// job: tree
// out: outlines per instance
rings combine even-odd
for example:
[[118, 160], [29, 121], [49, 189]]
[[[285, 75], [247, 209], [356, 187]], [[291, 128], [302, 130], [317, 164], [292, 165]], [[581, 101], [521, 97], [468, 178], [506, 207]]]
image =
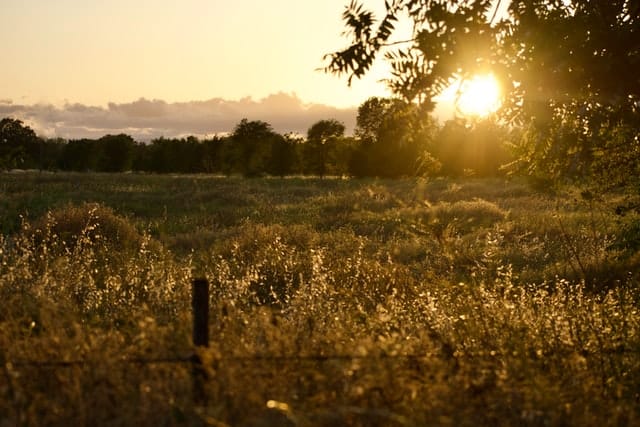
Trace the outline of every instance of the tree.
[[97, 142], [95, 146], [99, 151], [100, 154], [98, 167], [100, 171], [113, 172], [122, 172], [131, 170], [133, 163], [135, 151], [135, 142], [131, 136], [123, 134], [117, 135], [107, 135], [100, 138]]
[[372, 97], [364, 101], [359, 107], [356, 122], [355, 136], [365, 143], [374, 143], [378, 140], [381, 128], [389, 111], [393, 104], [397, 104], [401, 101], [387, 98]]
[[349, 170], [351, 174], [357, 177], [376, 175], [375, 169], [372, 165], [372, 150], [375, 144], [378, 140], [378, 134], [391, 100], [386, 98], [372, 97], [364, 101], [358, 108], [358, 112], [356, 120], [355, 137], [358, 139], [349, 162]]
[[370, 175], [390, 177], [410, 176], [425, 172], [421, 165], [426, 165], [422, 160], [429, 148], [436, 125], [430, 115], [420, 106], [397, 99], [372, 97], [365, 101], [358, 109], [357, 123], [355, 134], [359, 141], [351, 162], [352, 173], [357, 176]]
[[272, 137], [270, 158], [266, 170], [270, 175], [282, 177], [291, 173], [293, 169], [296, 160], [295, 143], [293, 139], [280, 135], [276, 135]]
[[9, 118], [0, 119], [0, 168], [8, 169], [13, 168], [29, 168], [34, 167], [39, 163], [40, 157], [40, 145], [41, 141], [30, 127], [26, 125], [20, 120]]
[[152, 169], [152, 158], [151, 145], [144, 142], [137, 142], [134, 149], [134, 153], [132, 165], [132, 171], [139, 171], [150, 172]]
[[440, 173], [447, 176], [462, 176], [466, 175], [483, 176], [494, 176], [504, 173], [501, 167], [511, 161], [506, 145], [507, 137], [504, 127], [495, 122], [491, 117], [480, 120], [471, 121], [458, 117], [445, 122], [435, 139], [431, 152], [441, 166]]
[[149, 169], [151, 172], [162, 173], [166, 173], [173, 172], [172, 161], [173, 157], [177, 154], [170, 139], [163, 137], [152, 139], [149, 149], [150, 153], [149, 156]]
[[59, 168], [62, 157], [66, 144], [66, 140], [59, 138], [50, 138], [45, 140], [40, 139], [40, 153], [39, 168], [46, 170], [54, 170]]
[[[364, 75], [370, 68], [378, 55], [383, 54], [391, 65], [391, 75], [387, 82], [392, 90], [407, 101], [417, 101], [427, 108], [434, 108], [433, 97], [438, 94], [454, 79], [465, 79], [479, 73], [493, 72], [503, 83], [506, 100], [500, 116], [511, 124], [526, 127], [530, 138], [524, 141], [523, 162], [531, 173], [563, 175], [569, 171], [580, 171], [579, 176], [592, 175], [602, 158], [619, 164], [626, 175], [629, 171], [628, 164], [637, 164], [640, 156], [640, 3], [636, 0], [612, 0], [607, 2], [587, 0], [513, 0], [509, 2], [496, 0], [392, 0], [385, 2], [386, 13], [379, 21], [357, 1], [351, 1], [343, 16], [351, 43], [347, 48], [327, 55], [326, 72], [348, 75], [349, 82]], [[408, 19], [414, 26], [413, 36], [408, 40], [395, 42], [392, 36], [400, 19]], [[629, 162], [628, 152], [636, 153], [635, 162]]]
[[272, 155], [272, 144], [279, 135], [274, 132], [270, 124], [262, 121], [250, 121], [245, 118], [236, 126], [233, 133], [230, 138], [232, 143], [232, 155], [230, 159], [233, 163], [237, 171], [248, 177], [253, 177], [258, 176], [266, 172]]
[[326, 120], [320, 120], [312, 125], [307, 132], [307, 140], [320, 141], [326, 141], [331, 138], [341, 137], [344, 136], [345, 130], [345, 125], [337, 120], [333, 119]]
[[71, 140], [63, 147], [60, 165], [63, 170], [80, 171], [94, 171], [98, 169], [99, 159], [99, 154], [96, 141], [88, 139], [82, 139], [78, 140]]
[[214, 173], [222, 171], [222, 152], [224, 143], [224, 139], [215, 135], [212, 139], [206, 139], [202, 142], [203, 146], [203, 154], [202, 165], [204, 173]]
[[344, 136], [345, 128], [344, 124], [334, 119], [321, 120], [313, 124], [307, 131], [307, 138], [305, 146], [305, 171], [312, 174], [317, 174], [322, 178], [327, 172], [327, 164], [331, 161], [330, 157], [337, 148], [338, 140]]

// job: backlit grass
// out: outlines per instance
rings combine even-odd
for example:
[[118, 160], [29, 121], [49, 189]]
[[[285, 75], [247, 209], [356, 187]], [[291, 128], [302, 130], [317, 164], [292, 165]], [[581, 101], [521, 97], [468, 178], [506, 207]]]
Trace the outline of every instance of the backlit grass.
[[[640, 346], [638, 255], [623, 244], [623, 230], [632, 230], [636, 215], [616, 216], [614, 208], [628, 196], [613, 193], [598, 201], [581, 197], [578, 190], [566, 189], [554, 195], [535, 193], [524, 182], [495, 180], [439, 180], [245, 179], [192, 176], [41, 174], [0, 174], [0, 300], [0, 425], [291, 425], [362, 426], [417, 425], [632, 425], [639, 422]], [[189, 364], [166, 360], [190, 357], [190, 279], [204, 275], [212, 285], [210, 334], [211, 348], [203, 354], [209, 374], [207, 405], [193, 403]]]

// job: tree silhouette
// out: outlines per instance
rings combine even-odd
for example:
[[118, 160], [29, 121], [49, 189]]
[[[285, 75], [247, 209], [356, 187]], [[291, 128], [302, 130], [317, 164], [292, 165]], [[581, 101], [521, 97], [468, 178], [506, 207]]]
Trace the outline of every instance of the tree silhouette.
[[95, 145], [100, 154], [98, 167], [100, 171], [113, 172], [122, 172], [131, 170], [134, 158], [135, 142], [131, 136], [123, 134], [117, 135], [107, 135], [100, 138]]
[[424, 158], [429, 148], [436, 125], [432, 118], [424, 111], [424, 107], [397, 99], [372, 97], [365, 101], [358, 109], [357, 123], [355, 134], [359, 141], [351, 162], [351, 171], [355, 176], [371, 175], [389, 177], [411, 176], [425, 171], [419, 170], [420, 160]]
[[98, 169], [99, 154], [97, 149], [95, 140], [85, 139], [78, 140], [69, 140], [62, 150], [62, 156], [60, 162], [61, 168], [64, 170], [79, 171], [94, 171]]
[[38, 164], [40, 155], [40, 145], [41, 141], [30, 127], [26, 125], [20, 120], [9, 118], [3, 118], [0, 122], [0, 168], [8, 169], [11, 168], [30, 168], [34, 167]]
[[267, 166], [266, 171], [271, 175], [283, 177], [289, 174], [293, 171], [295, 160], [296, 162], [295, 142], [291, 139], [285, 136], [279, 135], [274, 135], [271, 140], [271, 151], [269, 160]]
[[222, 156], [224, 141], [222, 137], [215, 136], [210, 139], [206, 139], [202, 142], [203, 146], [203, 153], [202, 164], [203, 172], [212, 173], [220, 172], [222, 169]]
[[312, 174], [316, 174], [323, 178], [327, 171], [327, 164], [330, 160], [330, 157], [337, 148], [338, 140], [344, 136], [345, 128], [344, 124], [334, 119], [321, 120], [313, 124], [307, 131], [307, 140], [305, 146], [305, 171]]
[[495, 176], [503, 173], [502, 166], [509, 163], [512, 159], [506, 145], [507, 137], [505, 128], [496, 123], [494, 119], [490, 117], [485, 119], [472, 121], [457, 117], [446, 121], [438, 133], [432, 146], [431, 152], [440, 165], [440, 173], [447, 176], [463, 176], [467, 175], [482, 176]]
[[235, 166], [235, 170], [248, 177], [254, 177], [265, 173], [271, 158], [271, 145], [278, 136], [273, 130], [270, 124], [259, 120], [251, 121], [245, 118], [236, 126], [229, 140], [233, 145], [231, 148], [233, 155], [230, 160], [234, 162]]

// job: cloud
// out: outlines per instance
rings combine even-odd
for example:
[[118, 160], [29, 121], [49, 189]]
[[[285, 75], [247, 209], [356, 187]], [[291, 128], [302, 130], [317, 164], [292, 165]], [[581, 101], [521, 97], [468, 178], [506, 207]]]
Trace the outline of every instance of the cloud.
[[313, 123], [323, 119], [336, 119], [345, 123], [348, 134], [354, 130], [357, 108], [342, 109], [320, 104], [306, 104], [294, 94], [277, 93], [257, 101], [249, 97], [238, 100], [226, 100], [219, 98], [197, 101], [168, 103], [162, 100], [148, 100], [143, 98], [129, 103], [110, 103], [105, 107], [90, 106], [76, 103], [68, 103], [60, 107], [49, 104], [22, 105], [14, 103], [10, 100], [0, 100], [0, 117], [12, 117], [22, 120], [42, 136], [70, 139], [85, 138], [98, 138], [107, 134], [126, 133], [141, 141], [148, 141], [159, 136], [178, 137], [190, 135], [204, 136], [231, 132], [241, 119], [260, 120], [270, 123], [276, 131], [284, 134], [290, 132], [304, 134]]

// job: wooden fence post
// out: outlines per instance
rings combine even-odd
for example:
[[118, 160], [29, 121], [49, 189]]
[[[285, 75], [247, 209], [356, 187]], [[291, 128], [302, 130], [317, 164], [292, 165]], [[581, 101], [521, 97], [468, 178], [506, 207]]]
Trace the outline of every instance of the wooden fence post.
[[[192, 299], [193, 321], [193, 344], [196, 350], [200, 347], [208, 348], [209, 344], [209, 331], [208, 327], [209, 315], [209, 282], [204, 278], [197, 278], [192, 281]], [[207, 404], [207, 396], [205, 384], [207, 379], [206, 370], [203, 365], [200, 355], [196, 351], [192, 358], [193, 399], [196, 404]]]

